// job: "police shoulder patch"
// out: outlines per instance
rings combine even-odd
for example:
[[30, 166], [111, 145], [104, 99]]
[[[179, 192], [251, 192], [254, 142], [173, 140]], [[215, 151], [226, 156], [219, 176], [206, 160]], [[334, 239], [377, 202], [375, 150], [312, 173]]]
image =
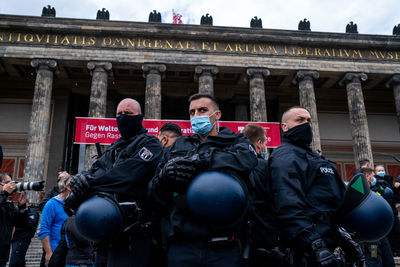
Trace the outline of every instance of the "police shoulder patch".
[[143, 147], [139, 152], [139, 156], [142, 160], [146, 161], [150, 161], [152, 159], [153, 155], [153, 154], [150, 150], [145, 147]]

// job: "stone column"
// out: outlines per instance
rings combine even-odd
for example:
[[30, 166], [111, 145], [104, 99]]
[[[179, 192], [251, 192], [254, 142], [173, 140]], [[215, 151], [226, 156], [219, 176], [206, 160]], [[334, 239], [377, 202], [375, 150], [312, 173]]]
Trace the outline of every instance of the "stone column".
[[267, 122], [267, 114], [265, 93], [264, 80], [270, 73], [269, 69], [263, 68], [248, 68], [246, 71], [248, 82], [249, 80], [250, 96], [250, 120], [257, 122]]
[[[35, 59], [31, 61], [31, 66], [35, 68], [37, 72], [32, 107], [32, 111], [30, 121], [29, 133], [26, 157], [24, 168], [24, 181], [28, 182], [44, 180], [44, 171], [46, 155], [46, 149], [50, 119], [51, 109], [50, 111], [53, 79], [54, 72], [57, 66], [57, 61], [50, 59]], [[27, 200], [34, 205], [38, 205], [40, 201], [40, 193], [33, 191], [27, 191]]]
[[300, 106], [306, 109], [310, 112], [311, 118], [311, 124], [313, 132], [313, 138], [312, 142], [311, 147], [313, 151], [321, 152], [321, 147], [319, 127], [317, 112], [316, 103], [313, 80], [319, 78], [319, 74], [317, 71], [305, 70], [299, 70], [295, 75], [293, 82], [299, 84], [299, 94]]
[[392, 85], [395, 102], [396, 110], [396, 114], [398, 122], [399, 131], [400, 133], [400, 74], [395, 74], [388, 82], [386, 85], [388, 88]]
[[352, 132], [353, 147], [355, 158], [355, 163], [359, 168], [359, 161], [363, 159], [369, 159], [371, 162], [371, 166], [373, 166], [373, 158], [371, 145], [366, 111], [364, 103], [361, 81], [366, 81], [368, 77], [365, 73], [346, 73], [344, 77], [339, 84], [341, 85], [345, 84], [346, 86], [350, 121]]
[[143, 73], [144, 71], [143, 77], [146, 78], [145, 101], [145, 115], [144, 113], [146, 119], [161, 119], [161, 83], [162, 75], [166, 70], [166, 66], [163, 64], [144, 64], [142, 67]]
[[[108, 78], [108, 73], [112, 68], [112, 64], [108, 62], [90, 62], [86, 65], [91, 72], [92, 78], [90, 99], [88, 116], [93, 117], [104, 118], [106, 115], [107, 98]], [[91, 144], [86, 146], [85, 155], [85, 170], [89, 169], [95, 160], [97, 155], [97, 151], [95, 145]]]
[[199, 80], [199, 93], [204, 93], [209, 94], [213, 96], [214, 94], [214, 86], [213, 82], [216, 74], [218, 74], [218, 68], [215, 66], [196, 66], [195, 68], [195, 72], [196, 76]]

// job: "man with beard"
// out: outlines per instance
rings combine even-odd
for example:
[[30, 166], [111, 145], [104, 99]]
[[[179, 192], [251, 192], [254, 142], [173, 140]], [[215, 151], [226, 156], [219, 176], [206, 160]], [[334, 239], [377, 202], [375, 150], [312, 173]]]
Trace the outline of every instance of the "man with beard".
[[356, 242], [342, 238], [344, 243], [339, 243], [341, 236], [336, 229], [334, 219], [336, 210], [339, 206], [344, 195], [345, 185], [341, 179], [334, 163], [327, 160], [311, 150], [310, 146], [312, 139], [311, 118], [310, 114], [306, 109], [299, 107], [293, 107], [284, 112], [281, 123], [283, 133], [281, 146], [275, 149], [268, 160], [269, 173], [274, 205], [277, 215], [281, 245], [291, 251], [290, 260], [286, 266], [341, 266], [341, 260], [334, 255], [335, 248], [347, 245], [346, 258], [351, 261], [357, 261], [362, 259], [362, 251]]
[[77, 174], [71, 182], [72, 193], [65, 201], [64, 208], [69, 211], [71, 209], [76, 211], [80, 204], [93, 194], [104, 193], [119, 203], [136, 203], [141, 211], [140, 221], [126, 231], [108, 244], [107, 259], [107, 266], [129, 267], [136, 266], [147, 266], [150, 258], [150, 251], [152, 244], [151, 224], [152, 220], [151, 213], [148, 207], [147, 194], [148, 183], [153, 176], [162, 153], [162, 147], [157, 137], [147, 134], [147, 130], [142, 125], [143, 117], [139, 103], [133, 99], [128, 98], [121, 101], [117, 107], [116, 118], [121, 137], [114, 143], [97, 159], [89, 170]]

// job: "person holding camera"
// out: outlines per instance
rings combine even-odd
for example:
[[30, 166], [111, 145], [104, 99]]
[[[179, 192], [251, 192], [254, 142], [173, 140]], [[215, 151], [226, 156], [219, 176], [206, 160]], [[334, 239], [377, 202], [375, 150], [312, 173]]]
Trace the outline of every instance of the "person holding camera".
[[0, 267], [5, 267], [9, 257], [10, 247], [13, 228], [15, 226], [22, 226], [27, 219], [26, 202], [26, 193], [24, 192], [21, 193], [18, 198], [18, 208], [13, 205], [12, 201], [8, 199], [17, 188], [16, 184], [8, 173], [0, 173]]
[[44, 206], [40, 222], [40, 229], [38, 234], [45, 252], [45, 264], [48, 265], [49, 261], [61, 238], [61, 228], [63, 224], [68, 217], [63, 208], [64, 201], [67, 196], [71, 191], [69, 184], [72, 178], [67, 172], [61, 178], [58, 183], [60, 194], [50, 199]]

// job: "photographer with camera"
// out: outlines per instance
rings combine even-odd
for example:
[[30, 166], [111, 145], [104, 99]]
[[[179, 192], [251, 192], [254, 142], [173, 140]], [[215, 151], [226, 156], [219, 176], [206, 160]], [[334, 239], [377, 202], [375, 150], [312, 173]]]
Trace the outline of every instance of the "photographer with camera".
[[21, 226], [25, 223], [27, 219], [26, 200], [26, 193], [24, 192], [21, 193], [18, 198], [18, 208], [14, 206], [13, 202], [9, 198], [12, 194], [17, 188], [16, 184], [8, 173], [0, 173], [0, 267], [5, 267], [8, 260], [10, 250], [11, 238], [14, 225], [15, 226]]

